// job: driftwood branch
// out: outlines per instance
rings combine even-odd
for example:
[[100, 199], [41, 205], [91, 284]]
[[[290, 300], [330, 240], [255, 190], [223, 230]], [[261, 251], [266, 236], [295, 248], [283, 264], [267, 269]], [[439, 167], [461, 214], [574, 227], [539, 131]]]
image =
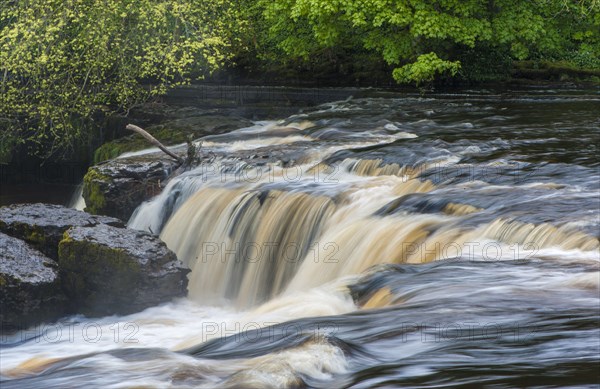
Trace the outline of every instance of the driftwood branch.
[[184, 159], [172, 152], [159, 141], [146, 131], [138, 126], [132, 124], [128, 124], [125, 128], [141, 135], [146, 139], [152, 144], [168, 155], [176, 160], [180, 165], [184, 163]]

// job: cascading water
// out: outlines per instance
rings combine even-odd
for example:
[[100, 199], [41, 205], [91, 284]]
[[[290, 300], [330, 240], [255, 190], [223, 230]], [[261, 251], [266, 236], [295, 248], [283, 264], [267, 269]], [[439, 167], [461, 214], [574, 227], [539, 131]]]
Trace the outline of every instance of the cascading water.
[[78, 210], [82, 210], [86, 207], [85, 200], [83, 197], [83, 182], [76, 187], [76, 188], [68, 204], [68, 208], [73, 208]]
[[[21, 343], [18, 333], [6, 341], [2, 353], [2, 385], [62, 387], [81, 381], [107, 386], [236, 387], [420, 385], [474, 384], [482, 380], [516, 386], [547, 385], [559, 382], [592, 384], [599, 350], [589, 343], [598, 337], [599, 244], [597, 229], [600, 224], [598, 158], [593, 141], [598, 129], [593, 95], [505, 98], [492, 95], [465, 95], [430, 98], [372, 98], [325, 105], [281, 122], [258, 122], [256, 126], [202, 139], [203, 164], [171, 180], [160, 195], [136, 209], [128, 227], [156, 232], [191, 270], [188, 298], [126, 317], [97, 319], [94, 323], [109, 333], [124, 323], [136, 323], [135, 343], [66, 341], [50, 345], [30, 339]], [[578, 137], [587, 148], [568, 144], [565, 137]], [[72, 323], [90, 323], [90, 319], [74, 317]]]

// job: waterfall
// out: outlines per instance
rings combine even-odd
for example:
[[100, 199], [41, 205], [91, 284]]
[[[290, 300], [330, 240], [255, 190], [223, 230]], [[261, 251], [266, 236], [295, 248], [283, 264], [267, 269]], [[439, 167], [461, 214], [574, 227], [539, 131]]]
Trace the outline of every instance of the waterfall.
[[68, 207], [71, 208], [83, 211], [86, 206], [85, 200], [82, 195], [83, 191], [83, 183], [80, 183], [76, 188], [68, 204]]
[[[197, 168], [173, 180], [158, 197], [138, 208], [128, 226], [157, 233], [191, 270], [188, 297], [204, 303], [217, 304], [229, 299], [242, 308], [263, 303], [281, 294], [302, 291], [331, 282], [341, 277], [359, 274], [374, 266], [389, 263], [420, 263], [457, 258], [476, 260], [504, 260], [520, 258], [546, 248], [595, 250], [599, 248], [598, 239], [567, 226], [559, 227], [546, 223], [527, 223], [511, 219], [511, 213], [499, 215], [476, 205], [443, 199], [440, 194], [445, 189], [420, 176], [435, 164], [432, 160], [420, 165], [403, 165], [376, 159], [347, 158], [329, 163], [328, 158], [344, 147], [312, 141], [314, 148], [302, 147], [298, 164], [286, 167], [277, 160], [258, 164], [247, 163], [235, 158], [221, 158]], [[258, 150], [264, 145], [284, 144], [291, 148], [306, 143], [308, 138], [284, 131], [280, 140], [270, 135], [262, 139], [238, 140], [230, 144], [208, 143], [229, 151]], [[406, 204], [424, 194], [433, 197], [410, 208]], [[454, 163], [459, 159], [445, 156], [436, 165]], [[378, 140], [369, 144], [381, 145], [382, 140]]]
[[349, 100], [311, 108], [280, 122], [257, 122], [249, 128], [203, 137], [199, 165], [169, 180], [158, 195], [138, 206], [127, 226], [157, 234], [190, 269], [187, 296], [125, 316], [87, 317], [78, 314], [1, 337], [0, 344], [0, 386], [9, 388], [120, 387], [310, 387], [318, 388], [345, 387], [477, 385], [526, 387], [535, 381], [541, 386], [568, 384], [593, 386], [597, 381], [599, 321], [600, 259], [598, 194], [600, 190], [597, 153], [597, 95], [574, 97], [573, 93], [544, 96], [536, 85], [535, 93], [433, 95], [427, 98], [390, 95]]

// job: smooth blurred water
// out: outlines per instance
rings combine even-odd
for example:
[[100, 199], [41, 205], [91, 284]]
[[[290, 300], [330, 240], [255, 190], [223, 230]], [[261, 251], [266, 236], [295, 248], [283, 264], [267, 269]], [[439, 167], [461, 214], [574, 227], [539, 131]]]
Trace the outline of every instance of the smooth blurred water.
[[[597, 90], [533, 90], [523, 91], [475, 91], [419, 97], [372, 93], [373, 97], [324, 104], [278, 122], [259, 122], [253, 127], [202, 139], [205, 164], [171, 181], [161, 195], [136, 210], [129, 227], [153, 230], [193, 268], [190, 297], [125, 317], [92, 319], [76, 316], [55, 324], [4, 336], [0, 351], [2, 388], [127, 387], [445, 387], [597, 387], [600, 382], [600, 256], [598, 246], [600, 218], [599, 96]], [[274, 238], [279, 243], [296, 243], [307, 250], [287, 264], [281, 254], [270, 257], [268, 264], [229, 260], [198, 262], [203, 243], [269, 242]], [[338, 245], [334, 261], [312, 260], [314, 242]], [[436, 249], [436, 243], [458, 245]], [[296, 236], [304, 230], [312, 236]]]

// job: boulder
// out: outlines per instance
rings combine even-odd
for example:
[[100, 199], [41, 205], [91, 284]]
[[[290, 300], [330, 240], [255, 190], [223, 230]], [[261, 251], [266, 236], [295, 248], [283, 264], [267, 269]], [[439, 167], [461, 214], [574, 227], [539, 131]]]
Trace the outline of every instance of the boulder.
[[84, 212], [58, 205], [37, 203], [38, 204], [16, 204], [0, 208], [0, 232], [23, 240], [52, 259], [58, 260], [58, 244], [63, 237], [64, 232], [71, 227], [77, 226], [86, 227], [104, 224], [113, 226], [124, 227], [123, 221], [110, 217], [91, 215]]
[[90, 167], [84, 178], [83, 194], [86, 204], [85, 210], [93, 214], [106, 215], [124, 220], [128, 220], [138, 205], [160, 193], [164, 183], [174, 169], [178, 166], [177, 162], [169, 158], [162, 152], [154, 153], [117, 159], [101, 164]]
[[[161, 151], [122, 157], [90, 167], [84, 178], [82, 194], [86, 205], [85, 211], [98, 215], [106, 215], [128, 221], [137, 207], [144, 202], [158, 195], [166, 185], [169, 180], [184, 171], [174, 159], [173, 160]], [[280, 163], [284, 166], [293, 166], [304, 157], [306, 151], [313, 146], [308, 142], [298, 142], [293, 145], [285, 144], [231, 152], [218, 150], [201, 151], [196, 163], [210, 163], [215, 160], [219, 161], [213, 167], [218, 168], [221, 163], [223, 168], [229, 166], [233, 169], [241, 163], [245, 162], [252, 166], [263, 166], [269, 163]], [[187, 155], [187, 145], [170, 149], [176, 154], [185, 159]], [[220, 141], [218, 137], [206, 137], [210, 141]], [[212, 167], [209, 174], [216, 174]], [[187, 166], [188, 170], [197, 165]]]
[[66, 300], [61, 288], [57, 263], [23, 241], [7, 235], [0, 233], [0, 322], [2, 331], [18, 330], [45, 321], [51, 321], [57, 319], [65, 312]]
[[167, 248], [165, 244], [154, 235], [136, 230], [116, 228], [103, 224], [92, 227], [74, 227], [68, 230], [59, 245], [59, 265], [64, 290], [68, 297], [74, 301], [78, 312], [91, 316], [132, 313], [186, 295], [188, 269], [183, 266], [174, 253]]
[[[96, 150], [94, 158], [95, 165], [90, 168], [84, 178], [83, 195], [87, 206], [86, 211], [95, 214], [106, 215], [128, 220], [137, 206], [159, 193], [172, 172], [178, 167], [177, 163], [160, 151], [153, 152], [148, 150], [152, 145], [140, 135], [126, 131], [129, 135], [104, 144]], [[216, 135], [253, 125], [252, 121], [221, 109], [207, 108], [170, 106], [162, 104], [148, 104], [132, 110], [133, 117], [125, 121], [118, 121], [124, 130], [126, 123], [139, 124], [159, 141], [184, 158], [187, 154], [187, 148], [185, 144], [188, 139], [197, 139], [210, 135]], [[116, 158], [126, 152], [132, 152], [133, 155]], [[146, 127], [143, 118], [151, 119]]]

